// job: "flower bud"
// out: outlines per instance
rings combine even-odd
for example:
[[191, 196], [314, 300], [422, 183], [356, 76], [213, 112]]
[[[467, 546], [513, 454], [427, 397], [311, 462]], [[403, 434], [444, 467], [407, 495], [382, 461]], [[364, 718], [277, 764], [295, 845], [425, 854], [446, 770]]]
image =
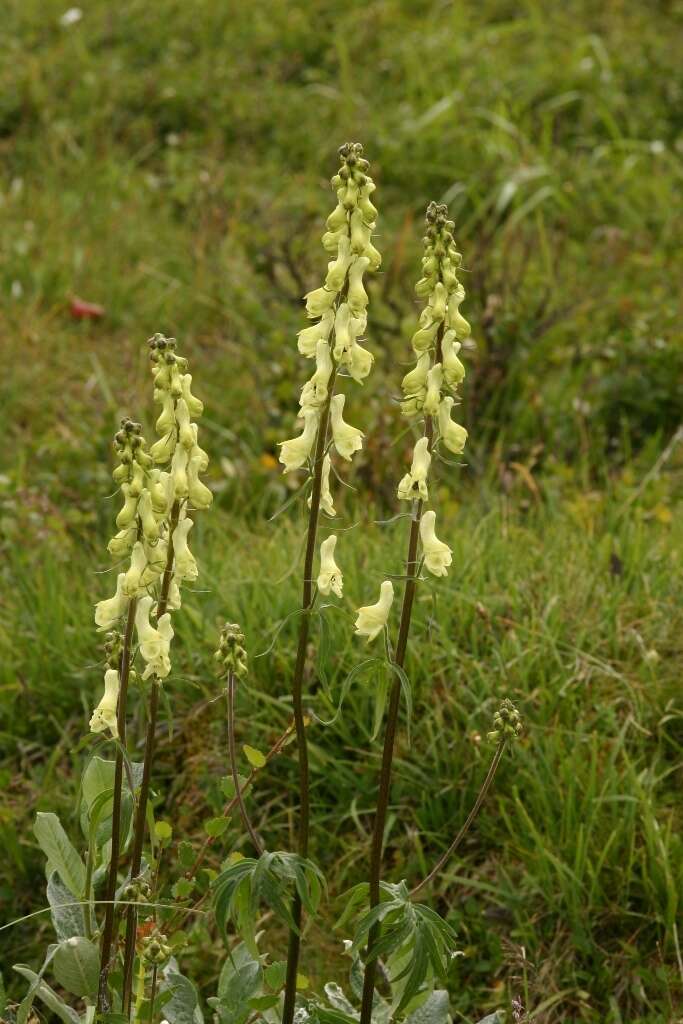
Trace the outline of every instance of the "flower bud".
[[501, 703], [493, 718], [494, 730], [487, 734], [488, 738], [494, 741], [503, 740], [513, 741], [519, 737], [523, 730], [523, 721], [515, 705], [510, 700], [506, 698]]
[[239, 625], [226, 623], [221, 630], [218, 648], [214, 655], [219, 677], [227, 677], [228, 673], [232, 673], [238, 678], [244, 678], [247, 673], [247, 653], [244, 645], [245, 637]]

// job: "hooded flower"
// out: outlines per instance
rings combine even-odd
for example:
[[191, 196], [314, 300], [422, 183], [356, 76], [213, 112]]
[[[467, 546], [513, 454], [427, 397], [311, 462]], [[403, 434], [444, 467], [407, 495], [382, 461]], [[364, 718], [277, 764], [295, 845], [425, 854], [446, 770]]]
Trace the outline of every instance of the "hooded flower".
[[447, 567], [452, 563], [452, 552], [448, 545], [435, 536], [435, 523], [436, 515], [434, 511], [430, 510], [423, 513], [420, 523], [420, 535], [425, 565], [428, 571], [436, 576], [447, 576]]
[[319, 322], [309, 327], [302, 330], [298, 333], [298, 351], [307, 358], [315, 357], [318, 342], [321, 340], [328, 342], [333, 325], [335, 321], [335, 314], [333, 310], [329, 309], [323, 315]]
[[461, 454], [464, 449], [468, 434], [465, 428], [451, 420], [450, 415], [455, 400], [450, 396], [447, 396], [442, 399], [438, 412], [438, 422], [441, 439], [446, 447], [454, 454]]
[[325, 404], [328, 394], [328, 385], [333, 368], [329, 344], [322, 339], [317, 342], [316, 353], [316, 370], [311, 378], [302, 389], [300, 400], [301, 409], [318, 409]]
[[102, 600], [95, 605], [95, 621], [99, 631], [107, 631], [112, 629], [127, 610], [129, 599], [123, 592], [123, 585], [125, 577], [124, 572], [117, 575], [116, 591], [113, 598]]
[[317, 585], [320, 593], [326, 596], [333, 592], [341, 599], [343, 587], [343, 576], [334, 559], [334, 553], [337, 540], [336, 535], [330, 535], [320, 546], [320, 569], [317, 581]]
[[94, 711], [89, 722], [90, 728], [93, 733], [100, 733], [109, 729], [113, 738], [118, 738], [117, 709], [119, 690], [119, 675], [117, 669], [109, 669], [105, 672], [104, 683], [104, 694], [100, 702]]
[[441, 390], [443, 378], [442, 364], [437, 362], [431, 368], [427, 376], [427, 383], [423, 409], [425, 414], [432, 416], [436, 415], [438, 411], [441, 395]]
[[131, 563], [129, 568], [125, 574], [122, 583], [122, 591], [125, 596], [129, 598], [134, 597], [144, 592], [144, 585], [142, 581], [142, 577], [147, 564], [147, 559], [142, 542], [136, 541], [133, 547], [131, 555]]
[[353, 453], [361, 449], [363, 434], [360, 430], [346, 423], [343, 419], [343, 411], [345, 403], [345, 396], [341, 394], [333, 397], [330, 403], [330, 415], [334, 445], [339, 455], [347, 461], [351, 461]]
[[175, 575], [180, 580], [195, 580], [199, 575], [196, 561], [188, 546], [188, 535], [194, 524], [192, 518], [186, 517], [180, 521], [173, 532], [172, 539], [175, 562]]
[[147, 679], [151, 674], [159, 678], [166, 678], [171, 670], [170, 655], [170, 644], [174, 634], [170, 619], [170, 614], [167, 612], [159, 618], [156, 628], [149, 623], [149, 616], [153, 601], [152, 597], [146, 596], [139, 600], [135, 617], [135, 621], [140, 653], [147, 664], [142, 679]]
[[362, 607], [357, 610], [357, 619], [355, 625], [356, 634], [360, 636], [366, 636], [369, 643], [383, 630], [387, 623], [394, 596], [393, 584], [389, 581], [385, 581], [381, 584], [379, 600], [376, 604]]
[[[329, 481], [331, 466], [331, 460], [329, 454], [325, 454], [323, 461], [321, 480], [320, 509], [325, 512], [329, 517], [336, 517], [336, 511], [333, 504], [333, 500], [330, 489]], [[312, 504], [312, 494], [307, 501], [309, 509]]]
[[461, 346], [457, 340], [455, 340], [455, 331], [448, 331], [444, 336], [442, 343], [442, 358], [445, 382], [451, 387], [454, 388], [461, 383], [465, 376], [465, 369], [458, 356]]
[[284, 466], [285, 473], [301, 468], [307, 460], [313, 448], [317, 434], [319, 415], [319, 410], [314, 408], [303, 408], [302, 413], [304, 420], [304, 428], [300, 436], [280, 443], [281, 450], [279, 460]]
[[431, 461], [428, 438], [424, 436], [417, 441], [414, 448], [411, 470], [401, 480], [398, 487], [398, 499], [411, 501], [417, 499], [428, 500], [427, 478]]

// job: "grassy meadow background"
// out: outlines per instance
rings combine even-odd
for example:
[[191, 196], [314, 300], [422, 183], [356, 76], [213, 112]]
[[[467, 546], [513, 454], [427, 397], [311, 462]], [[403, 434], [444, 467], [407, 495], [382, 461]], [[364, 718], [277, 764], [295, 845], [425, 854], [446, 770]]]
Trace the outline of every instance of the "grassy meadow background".
[[[456, 928], [464, 955], [453, 963], [454, 1019], [469, 1022], [517, 996], [535, 1023], [666, 1024], [683, 1019], [682, 595], [683, 375], [680, 196], [683, 149], [682, 3], [485, 1], [463, 3], [381, 0], [361, 2], [83, 0], [79, 19], [62, 0], [7, 0], [0, 39], [0, 424], [0, 924], [43, 907], [43, 861], [30, 829], [36, 810], [57, 809], [76, 836], [75, 800], [90, 709], [102, 683], [92, 605], [113, 590], [105, 544], [113, 525], [111, 438], [124, 412], [154, 429], [146, 339], [157, 330], [177, 336], [207, 409], [201, 427], [216, 503], [194, 530], [203, 575], [180, 614], [156, 777], [156, 811], [196, 844], [222, 802], [220, 779], [227, 772], [223, 712], [210, 665], [219, 623], [242, 622], [252, 654], [250, 683], [240, 696], [239, 740], [266, 749], [290, 721], [288, 689], [297, 620], [290, 620], [269, 652], [277, 624], [297, 605], [303, 515], [295, 506], [269, 523], [292, 489], [277, 467], [277, 441], [293, 435], [297, 395], [308, 368], [296, 352], [295, 332], [304, 324], [301, 294], [321, 282], [326, 259], [319, 242], [340, 142], [362, 140], [376, 181], [383, 270], [371, 283], [369, 345], [377, 359], [371, 380], [348, 395], [349, 419], [368, 435], [339, 500], [345, 597], [326, 634], [333, 689], [366, 653], [352, 637], [352, 610], [373, 597], [383, 572], [400, 572], [406, 523], [375, 524], [396, 514], [394, 494], [410, 445], [393, 400], [410, 357], [424, 208], [431, 198], [449, 204], [464, 259], [465, 313], [473, 325], [462, 414], [471, 436], [464, 468], [439, 467], [438, 509], [455, 560], [448, 580], [421, 587], [408, 668], [416, 692], [411, 744], [400, 734], [387, 845], [390, 877], [417, 880], [462, 822], [486, 770], [491, 715], [503, 695], [517, 701], [528, 727], [466, 844], [432, 892], [434, 903]], [[335, 726], [311, 725], [315, 856], [329, 878], [332, 898], [365, 876], [378, 764], [369, 681], [355, 685]], [[287, 791], [296, 774], [292, 746], [261, 779], [251, 799], [252, 814], [271, 848], [291, 846], [295, 820]], [[10, 965], [36, 961], [51, 932], [44, 918], [0, 931], [0, 968], [12, 994], [21, 991]], [[209, 918], [189, 934], [185, 965], [211, 995], [221, 947]], [[341, 937], [328, 927], [308, 937], [303, 967], [316, 985], [338, 975]], [[74, 295], [105, 307], [99, 320], [73, 318]], [[314, 667], [308, 680], [311, 708], [330, 717]], [[213, 863], [244, 842], [235, 821]], [[138, 709], [130, 734], [141, 738], [144, 722]]]

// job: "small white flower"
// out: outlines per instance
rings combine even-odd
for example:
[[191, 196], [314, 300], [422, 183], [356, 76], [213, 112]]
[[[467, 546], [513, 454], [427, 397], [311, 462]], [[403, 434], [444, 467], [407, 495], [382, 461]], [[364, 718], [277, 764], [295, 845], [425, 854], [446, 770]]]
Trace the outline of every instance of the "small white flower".
[[461, 347], [460, 343], [455, 339], [455, 331], [449, 330], [444, 336], [442, 343], [442, 354], [444, 374], [445, 379], [448, 385], [455, 388], [464, 378], [465, 374], [465, 368], [458, 357], [458, 353]]
[[357, 619], [355, 625], [356, 635], [366, 636], [370, 643], [383, 629], [387, 623], [394, 596], [393, 585], [391, 581], [385, 581], [381, 584], [380, 597], [376, 604], [362, 607], [357, 610]]
[[438, 417], [439, 429], [442, 441], [449, 450], [455, 454], [460, 454], [464, 449], [468, 434], [466, 429], [450, 419], [451, 410], [455, 401], [451, 396], [447, 396], [442, 399], [438, 412]]
[[430, 510], [423, 513], [420, 523], [420, 534], [426, 569], [436, 576], [447, 576], [447, 567], [452, 563], [452, 551], [446, 543], [438, 539], [435, 534], [435, 522], [436, 516], [434, 511]]
[[411, 469], [401, 480], [398, 487], [398, 499], [412, 501], [416, 499], [428, 500], [427, 478], [431, 461], [431, 454], [429, 450], [429, 443], [427, 437], [421, 437], [414, 447]]
[[329, 309], [323, 315], [319, 322], [305, 329], [301, 330], [298, 334], [298, 349], [301, 354], [309, 359], [315, 356], [318, 341], [322, 340], [327, 342], [329, 338], [335, 319], [335, 314], [333, 310]]
[[333, 438], [335, 448], [339, 455], [346, 460], [351, 461], [352, 454], [361, 449], [363, 434], [360, 430], [346, 423], [343, 419], [343, 412], [345, 401], [345, 396], [340, 394], [333, 397], [330, 403], [330, 414]]
[[117, 577], [116, 592], [112, 598], [99, 601], [95, 607], [95, 622], [101, 632], [112, 629], [120, 618], [124, 615], [128, 607], [129, 599], [123, 592], [125, 573], [120, 573]]
[[325, 596], [333, 592], [341, 599], [343, 588], [343, 576], [334, 559], [334, 552], [337, 541], [336, 535], [330, 535], [320, 546], [320, 569], [317, 581], [318, 590]]
[[105, 672], [104, 681], [104, 695], [92, 714], [89, 724], [92, 733], [100, 733], [109, 729], [113, 738], [118, 738], [117, 713], [117, 706], [120, 686], [118, 670], [109, 669]]
[[[320, 509], [325, 512], [329, 517], [336, 517], [336, 511], [333, 504], [333, 500], [330, 489], [329, 482], [331, 466], [331, 460], [329, 454], [325, 454], [323, 461], [321, 480]], [[312, 504], [312, 494], [307, 500], [308, 507], [310, 508]]]
[[435, 363], [430, 370], [427, 376], [426, 393], [423, 406], [424, 412], [428, 415], [433, 416], [437, 414], [439, 408], [443, 378], [442, 363]]
[[179, 522], [173, 531], [172, 539], [175, 562], [175, 572], [178, 580], [195, 580], [199, 574], [196, 561], [188, 546], [188, 535], [194, 524], [192, 518], [186, 517]]
[[319, 413], [317, 409], [308, 408], [303, 410], [304, 428], [300, 436], [280, 443], [281, 450], [279, 460], [284, 466], [285, 473], [301, 468], [305, 463], [309, 456], [316, 440], [318, 425]]
[[159, 618], [155, 629], [148, 620], [153, 601], [152, 597], [146, 596], [139, 600], [136, 611], [135, 622], [141, 656], [147, 664], [142, 678], [147, 679], [151, 674], [161, 678], [167, 677], [171, 670], [170, 657], [170, 644], [174, 634], [170, 619], [170, 614], [167, 612]]
[[71, 7], [62, 14], [59, 19], [59, 24], [63, 27], [70, 27], [78, 23], [83, 16], [83, 11], [77, 7]]

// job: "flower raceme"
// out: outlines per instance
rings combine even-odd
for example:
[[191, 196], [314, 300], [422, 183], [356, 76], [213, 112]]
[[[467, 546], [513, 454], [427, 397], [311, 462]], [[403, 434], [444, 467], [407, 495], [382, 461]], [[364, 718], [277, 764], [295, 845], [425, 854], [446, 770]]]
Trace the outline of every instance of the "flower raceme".
[[356, 635], [367, 637], [367, 642], [374, 640], [387, 624], [394, 597], [394, 589], [391, 581], [386, 580], [381, 584], [379, 600], [373, 605], [361, 607], [357, 611], [357, 618], [355, 626]]
[[[120, 488], [123, 504], [116, 518], [117, 534], [109, 541], [109, 551], [116, 560], [128, 559], [128, 565], [118, 573], [114, 597], [97, 602], [94, 619], [100, 632], [115, 629], [128, 612], [130, 601], [137, 601], [134, 621], [140, 654], [146, 665], [142, 678], [165, 679], [171, 671], [170, 646], [173, 634], [169, 613], [181, 607], [180, 582], [197, 579], [198, 569], [187, 542], [192, 523], [188, 510], [209, 508], [213, 495], [199, 477], [208, 467], [208, 457], [198, 443], [198, 426], [193, 420], [202, 414], [204, 404], [192, 393], [192, 377], [187, 371], [187, 360], [176, 353], [176, 341], [157, 334], [149, 342], [156, 402], [161, 408], [155, 425], [160, 438], [147, 450], [140, 425], [126, 418], [113, 441], [118, 463], [112, 475]], [[109, 713], [114, 687], [113, 676], [105, 677], [105, 695], [90, 723], [94, 732], [116, 725], [116, 711]], [[169, 542], [173, 541], [174, 563], [169, 565]], [[164, 596], [163, 609], [159, 609], [159, 597]]]
[[[341, 373], [361, 384], [371, 371], [375, 357], [358, 342], [366, 328], [368, 297], [363, 280], [365, 273], [379, 269], [381, 257], [371, 241], [378, 213], [370, 198], [376, 187], [367, 172], [370, 164], [362, 157], [362, 145], [355, 143], [342, 146], [339, 152], [343, 164], [331, 181], [337, 196], [337, 205], [328, 218], [322, 240], [323, 248], [331, 257], [323, 285], [305, 295], [307, 316], [316, 322], [298, 333], [298, 350], [307, 358], [315, 358], [316, 370], [301, 390], [299, 417], [304, 423], [301, 435], [280, 443], [280, 460], [286, 473], [302, 468], [309, 462], [316, 444], [323, 411], [329, 407], [335, 451], [347, 462], [362, 446], [363, 433], [343, 420], [344, 395], [333, 396], [335, 380]], [[329, 487], [329, 456], [326, 452], [320, 507], [330, 516], [336, 515]]]

